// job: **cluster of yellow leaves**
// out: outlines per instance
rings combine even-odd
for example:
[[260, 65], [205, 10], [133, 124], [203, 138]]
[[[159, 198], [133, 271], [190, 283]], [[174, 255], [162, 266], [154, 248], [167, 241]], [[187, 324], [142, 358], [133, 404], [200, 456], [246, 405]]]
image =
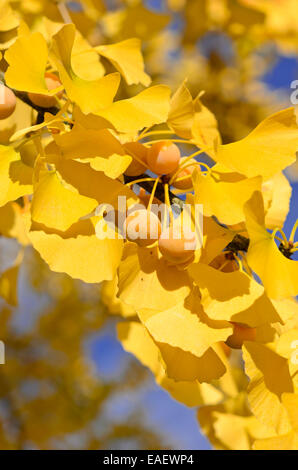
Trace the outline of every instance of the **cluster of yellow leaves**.
[[[0, 231], [3, 236], [16, 238], [24, 246], [31, 244], [54, 272], [62, 272], [88, 283], [102, 283], [102, 298], [112, 313], [121, 315], [125, 319], [117, 325], [119, 338], [126, 350], [133, 353], [155, 375], [157, 382], [177, 399], [188, 406], [203, 405], [198, 414], [201, 427], [215, 446], [227, 449], [272, 448], [297, 448], [297, 380], [292, 345], [298, 338], [297, 327], [298, 261], [290, 259], [297, 247], [294, 240], [282, 238], [280, 248], [275, 234], [282, 230], [288, 211], [292, 188], [281, 172], [295, 161], [298, 148], [298, 129], [294, 108], [287, 108], [266, 118], [246, 137], [229, 144], [223, 144], [215, 115], [204, 105], [201, 92], [194, 100], [185, 80], [174, 93], [165, 85], [149, 86], [152, 79], [145, 73], [139, 38], [128, 38], [124, 31], [131, 31], [135, 15], [143, 17], [143, 28], [139, 36], [144, 38], [151, 16], [136, 2], [115, 19], [105, 17], [106, 28], [115, 23], [119, 26], [119, 41], [113, 44], [91, 46], [74, 23], [64, 24], [57, 17], [43, 18], [30, 28], [24, 21], [14, 22], [16, 17], [6, 2], [7, 23], [12, 31], [19, 26], [11, 44], [5, 44], [5, 84], [22, 94], [35, 93], [51, 96], [63, 90], [55, 108], [41, 113], [14, 120], [7, 134], [10, 144], [0, 146]], [[159, 132], [193, 148], [195, 154], [204, 152], [213, 164], [193, 171], [192, 178], [193, 188], [186, 197], [194, 217], [196, 204], [202, 204], [204, 211], [202, 243], [196, 251], [194, 260], [186, 266], [169, 264], [155, 245], [145, 248], [123, 239], [120, 225], [113, 229], [96, 209], [100, 205], [117, 207], [118, 196], [126, 196], [127, 208], [141, 200], [130, 185], [125, 184], [125, 172], [132, 163], [141, 163], [147, 171], [147, 163], [138, 153], [140, 147], [145, 154], [153, 136], [158, 136]], [[236, 35], [239, 22], [246, 14], [249, 30], [269, 20], [269, 12], [243, 1], [227, 12], [228, 2], [217, 2], [221, 7], [216, 18], [210, 2], [191, 2], [169, 3], [173, 9], [183, 6], [191, 27], [198, 5], [212, 24], [224, 24]], [[0, 276], [0, 295], [11, 304], [17, 303], [17, 274], [21, 256]], [[47, 71], [57, 74], [62, 85], [49, 92], [44, 78]], [[118, 100], [123, 81], [128, 85], [138, 85], [138, 92]], [[229, 361], [230, 345], [240, 343], [241, 352], [233, 350]], [[245, 378], [240, 361], [242, 352], [249, 383]], [[91, 7], [87, 10], [91, 22], [97, 15]], [[98, 229], [106, 233], [105, 237], [98, 237]]]

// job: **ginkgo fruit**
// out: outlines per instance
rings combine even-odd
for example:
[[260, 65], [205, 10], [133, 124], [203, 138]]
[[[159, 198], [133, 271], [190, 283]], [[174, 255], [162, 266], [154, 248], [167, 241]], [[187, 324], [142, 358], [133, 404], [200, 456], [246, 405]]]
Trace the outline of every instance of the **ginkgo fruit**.
[[162, 142], [158, 142], [154, 144], [148, 149], [147, 158], [147, 162], [149, 167], [152, 172], [158, 175], [169, 174], [175, 171], [178, 167], [180, 159], [180, 150], [176, 145], [171, 142], [164, 141]]
[[156, 241], [159, 237], [161, 233], [161, 224], [158, 217], [150, 210], [142, 209], [137, 209], [130, 213], [127, 217], [124, 223], [124, 232], [128, 240], [133, 241], [142, 246], [146, 246], [150, 245]]
[[[193, 185], [191, 176], [195, 168], [196, 168], [200, 169], [195, 159], [190, 159], [187, 163], [186, 167], [181, 169], [177, 174], [174, 181], [173, 182], [173, 186], [178, 189], [184, 190], [188, 190], [192, 189]], [[179, 160], [182, 165], [188, 157], [183, 157]], [[174, 174], [175, 172], [171, 173]]]
[[7, 118], [14, 112], [16, 105], [16, 99], [15, 95], [12, 90], [4, 85], [0, 84], [0, 119], [2, 120]]
[[[63, 91], [61, 89], [55, 96], [51, 96], [42, 94], [28, 92], [28, 96], [31, 102], [36, 105], [43, 108], [48, 108], [56, 106], [56, 97], [60, 99], [63, 95]], [[49, 91], [51, 91], [61, 86], [61, 83], [59, 79], [55, 74], [47, 72], [45, 75], [45, 79], [46, 85]]]
[[192, 261], [194, 257], [194, 253], [196, 248], [196, 238], [194, 232], [187, 228], [174, 227], [174, 229], [172, 225], [162, 231], [158, 244], [160, 252], [166, 260], [172, 263], [177, 264], [183, 264]]
[[226, 341], [227, 346], [234, 349], [241, 349], [244, 341], [254, 341], [256, 338], [256, 328], [246, 326], [246, 325], [239, 323], [235, 322], [231, 322], [233, 326], [233, 331], [232, 335], [229, 336]]

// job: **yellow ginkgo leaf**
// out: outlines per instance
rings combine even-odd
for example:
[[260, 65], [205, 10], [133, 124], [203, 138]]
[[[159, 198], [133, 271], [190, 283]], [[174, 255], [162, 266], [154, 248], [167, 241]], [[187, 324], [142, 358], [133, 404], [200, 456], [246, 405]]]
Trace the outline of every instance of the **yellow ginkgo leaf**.
[[53, 46], [51, 54], [51, 59], [55, 64], [58, 69], [60, 78], [64, 86], [70, 100], [76, 102], [84, 113], [96, 113], [105, 108], [111, 105], [119, 86], [120, 78], [119, 73], [110, 74], [95, 80], [86, 80], [78, 76], [72, 68], [72, 52], [74, 44], [76, 31], [73, 24], [68, 24], [61, 28], [53, 38]]
[[96, 200], [79, 194], [75, 188], [65, 183], [58, 172], [54, 170], [52, 171], [43, 170], [39, 174], [37, 179], [34, 184], [34, 195], [32, 200], [31, 213], [32, 220], [47, 227], [62, 231], [65, 231], [82, 217], [92, 212], [98, 204]]
[[144, 63], [141, 51], [141, 41], [137, 38], [132, 38], [120, 42], [109, 45], [101, 45], [94, 48], [98, 53], [108, 59], [114, 66], [124, 77], [128, 85], [141, 83], [145, 86], [149, 85], [151, 81], [150, 77], [144, 71]]
[[215, 320], [222, 320], [243, 323], [251, 327], [256, 327], [266, 323], [280, 322], [281, 320], [276, 310], [270, 300], [264, 292], [264, 288], [252, 278], [242, 271], [227, 272], [226, 273], [201, 263], [193, 263], [188, 269], [188, 271], [200, 289], [202, 306], [209, 317]]
[[296, 376], [298, 369], [298, 328], [291, 328], [290, 330], [283, 332], [276, 342], [276, 352], [283, 357], [287, 358], [289, 362], [289, 368], [291, 376], [294, 377]]
[[194, 119], [195, 114], [195, 110], [192, 97], [184, 81], [171, 98], [169, 115], [167, 121], [168, 125], [172, 128], [177, 135], [181, 137], [191, 139], [192, 137], [192, 127]]
[[168, 266], [165, 260], [159, 257], [157, 248], [140, 248], [134, 243], [128, 242], [125, 246], [123, 258], [119, 268], [119, 296], [122, 301], [129, 305], [133, 306], [136, 311], [147, 308], [159, 311], [165, 310], [174, 306], [186, 297], [190, 292], [190, 284], [187, 272], [180, 271], [174, 266]]
[[256, 450], [298, 450], [298, 435], [292, 431], [287, 434], [269, 438], [264, 439], [256, 440], [253, 447]]
[[214, 115], [207, 107], [203, 105], [200, 99], [200, 93], [194, 101], [194, 105], [195, 111], [194, 119], [192, 127], [192, 133], [193, 139], [197, 146], [207, 150], [206, 151], [212, 158], [216, 160], [215, 157], [218, 145], [221, 143], [221, 137], [218, 128], [217, 121]]
[[289, 419], [292, 429], [289, 433], [264, 439], [257, 440], [254, 444], [254, 449], [259, 450], [298, 450], [298, 394], [290, 393], [284, 393], [282, 396], [282, 402], [288, 414]]
[[7, 145], [13, 140], [13, 136], [16, 132], [20, 131], [22, 135], [23, 129], [31, 126], [32, 118], [32, 108], [23, 102], [21, 100], [17, 99], [15, 111], [12, 115], [7, 118], [0, 121], [0, 144]]
[[281, 401], [281, 397], [284, 392], [293, 393], [293, 385], [290, 374], [287, 360], [265, 345], [254, 342], [245, 342], [245, 346], [243, 346], [243, 356], [245, 363], [245, 370], [250, 379], [250, 383], [248, 387], [248, 398], [251, 409], [255, 416], [274, 433], [275, 432], [282, 434], [290, 431], [290, 425], [286, 410]]
[[289, 108], [270, 116], [263, 121], [246, 137], [240, 141], [225, 145], [219, 147], [216, 159], [231, 169], [247, 176], [252, 177], [260, 175], [265, 179], [269, 179], [281, 171], [295, 161], [298, 148], [298, 128], [294, 108]]
[[19, 36], [12, 46], [6, 51], [5, 58], [9, 65], [9, 66], [5, 74], [5, 79], [8, 86], [15, 89], [34, 93], [50, 94], [46, 85], [45, 78], [46, 67], [48, 59], [48, 49], [46, 41], [42, 34], [37, 32]]
[[282, 319], [284, 326], [278, 325], [278, 329], [279, 333], [286, 331], [290, 328], [290, 329], [294, 327], [298, 326], [298, 302], [293, 298], [288, 298], [286, 299], [282, 299], [276, 300], [272, 299], [272, 302], [278, 312], [279, 315]]
[[149, 88], [141, 92], [137, 95], [131, 98], [118, 101], [114, 103], [106, 109], [97, 113], [108, 121], [120, 132], [127, 133], [140, 130], [145, 127], [148, 127], [165, 122], [167, 119], [170, 106], [170, 89], [166, 86], [162, 85], [158, 85]]
[[127, 168], [132, 161], [132, 157], [126, 154], [122, 146], [116, 138], [106, 129], [92, 130], [94, 129], [86, 129], [79, 124], [75, 124], [71, 131], [58, 135], [54, 135], [55, 141], [63, 157], [67, 159], [77, 159], [83, 162], [89, 163], [93, 170], [102, 171], [108, 176], [112, 178], [118, 178]]
[[118, 276], [116, 275], [113, 280], [109, 281], [104, 281], [101, 286], [100, 295], [101, 300], [103, 304], [107, 306], [109, 313], [123, 316], [124, 318], [133, 317], [137, 315], [133, 308], [125, 304], [117, 297], [118, 287]]
[[149, 334], [145, 327], [141, 323], [135, 322], [120, 322], [117, 326], [118, 337], [126, 351], [133, 353], [143, 364], [151, 370], [155, 377], [157, 382], [171, 394], [173, 398], [183, 403], [188, 406], [196, 406], [204, 404], [215, 404], [222, 400], [223, 395], [217, 388], [207, 383], [199, 384], [197, 380], [193, 381], [178, 381], [168, 378], [160, 357], [160, 351], [156, 343]]
[[228, 322], [221, 324], [219, 328], [212, 327], [203, 321], [197, 313], [200, 311], [200, 301], [198, 297], [196, 304], [189, 308], [188, 303], [184, 306], [184, 300], [172, 307], [166, 310], [157, 312], [149, 309], [142, 309], [137, 311], [140, 319], [156, 342], [169, 344], [170, 346], [177, 347], [200, 358], [214, 343], [221, 341], [225, 341], [230, 334], [232, 334], [232, 329]]
[[159, 359], [159, 353], [157, 345], [150, 336], [145, 327], [140, 323], [135, 321], [126, 322], [118, 322], [117, 329], [118, 337], [126, 351], [131, 352], [136, 355], [141, 362], [152, 371], [157, 379], [162, 372], [162, 365]]
[[[92, 48], [88, 42], [78, 30], [76, 30], [71, 60], [72, 67], [75, 73], [85, 80], [95, 80], [102, 77], [104, 75], [105, 71], [104, 67], [100, 61], [98, 54]], [[39, 29], [47, 40], [50, 45], [53, 36], [59, 32], [64, 27], [64, 23], [53, 21], [46, 17], [43, 17]]]
[[272, 229], [283, 226], [290, 208], [290, 202], [292, 191], [291, 185], [288, 180], [282, 173], [278, 173], [280, 174], [275, 175], [272, 179], [268, 180], [262, 184], [262, 193], [264, 201], [265, 209], [265, 224], [267, 228]]
[[243, 209], [245, 203], [249, 200], [253, 193], [261, 188], [261, 177], [247, 178], [239, 174], [230, 172], [225, 168], [219, 165], [212, 168], [211, 172], [204, 175], [196, 169], [193, 174], [193, 184], [195, 191], [195, 203], [203, 205], [204, 216], [216, 216], [221, 223], [231, 225], [241, 222], [245, 220]]
[[17, 29], [19, 25], [20, 21], [17, 15], [13, 10], [10, 5], [10, 3], [6, 0], [0, 0], [0, 50], [5, 50], [12, 45], [15, 40], [17, 36]]
[[32, 169], [25, 165], [20, 159], [20, 154], [13, 149], [12, 147], [0, 146], [0, 186], [1, 190], [0, 201], [0, 207], [4, 205], [9, 201], [13, 201], [24, 195], [32, 193]]
[[14, 29], [18, 27], [19, 25], [19, 20], [16, 14], [11, 7], [7, 1], [8, 0], [1, 0], [0, 3], [0, 32], [6, 32]]
[[123, 241], [119, 238], [112, 238], [113, 234], [107, 225], [107, 237], [103, 239], [99, 239], [95, 234], [95, 227], [98, 222], [98, 217], [86, 220], [80, 221], [73, 225], [68, 231], [64, 232], [45, 231], [43, 226], [33, 225], [29, 233], [29, 237], [33, 246], [39, 253], [42, 258], [50, 267], [52, 271], [65, 273], [74, 278], [83, 280], [88, 283], [97, 283], [107, 280], [113, 280], [122, 255]]
[[157, 343], [159, 348], [166, 372], [167, 376], [172, 379], [178, 381], [194, 381], [196, 380], [201, 383], [205, 382], [209, 383], [223, 375], [226, 369], [223, 363], [213, 349], [209, 348], [200, 358], [190, 353], [164, 343]]
[[278, 248], [273, 235], [268, 232], [265, 227], [264, 208], [262, 197], [260, 193], [256, 192], [249, 201], [245, 204], [246, 224], [247, 230], [249, 234], [250, 242], [247, 255], [247, 259], [250, 266], [258, 275], [263, 283], [268, 296], [274, 299], [291, 297], [298, 295], [298, 262], [285, 257]]
[[87, 40], [83, 37], [79, 31], [76, 31], [74, 43], [72, 51], [71, 63], [74, 73], [84, 80], [97, 80], [104, 76], [105, 70], [104, 66], [102, 64], [96, 51], [93, 51], [90, 45]]
[[257, 424], [257, 419], [253, 416], [242, 416], [236, 415], [229, 413], [222, 413], [215, 411], [214, 414], [215, 421], [214, 428], [216, 436], [227, 449], [234, 450], [251, 450], [251, 443], [252, 437], [250, 431], [251, 427]]
[[129, 206], [134, 202], [138, 202], [138, 197], [129, 187], [124, 185], [117, 180], [107, 177], [103, 172], [94, 170], [87, 164], [74, 160], [70, 160], [58, 159], [55, 163], [56, 168], [65, 182], [73, 187], [83, 196], [94, 199], [100, 204], [111, 205], [116, 211], [123, 212], [127, 211], [125, 203], [122, 205], [118, 198], [125, 195], [127, 206]]
[[28, 237], [28, 233], [30, 226], [30, 215], [29, 208], [23, 208], [15, 202], [10, 202], [4, 206], [0, 207], [0, 232], [3, 236], [11, 238], [15, 238], [21, 245], [26, 246], [30, 244]]
[[220, 225], [211, 217], [203, 217], [203, 244], [200, 250], [200, 255], [199, 259], [201, 263], [209, 264], [216, 256], [220, 254], [225, 247], [231, 242], [234, 237], [233, 232], [225, 228]]
[[298, 395], [297, 393], [293, 394], [288, 393], [284, 393], [282, 396], [282, 401], [288, 413], [289, 419], [292, 427], [295, 432], [298, 433]]

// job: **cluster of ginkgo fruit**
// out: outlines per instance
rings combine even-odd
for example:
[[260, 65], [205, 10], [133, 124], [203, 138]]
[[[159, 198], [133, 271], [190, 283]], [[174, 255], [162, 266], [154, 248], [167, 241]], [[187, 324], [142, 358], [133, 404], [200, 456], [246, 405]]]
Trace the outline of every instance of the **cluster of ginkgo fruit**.
[[[192, 173], [195, 167], [199, 165], [193, 158], [185, 157], [181, 158], [179, 147], [170, 141], [160, 141], [152, 144], [143, 155], [137, 157], [139, 160], [134, 160], [128, 168], [125, 175], [137, 177], [143, 173], [144, 163], [153, 174], [157, 175], [154, 186], [147, 204], [147, 208], [141, 209], [131, 210], [124, 224], [124, 231], [128, 240], [137, 242], [140, 246], [149, 246], [158, 241], [159, 251], [168, 261], [177, 265], [188, 263], [193, 259], [196, 246], [196, 240], [195, 233], [190, 228], [176, 227], [172, 224], [169, 226], [162, 227], [160, 217], [151, 210], [152, 204], [154, 200], [155, 192], [158, 183], [161, 177], [165, 185], [165, 189], [168, 199], [168, 187], [171, 183], [175, 187], [181, 189], [188, 190], [192, 190]], [[141, 164], [141, 156], [145, 159]]]

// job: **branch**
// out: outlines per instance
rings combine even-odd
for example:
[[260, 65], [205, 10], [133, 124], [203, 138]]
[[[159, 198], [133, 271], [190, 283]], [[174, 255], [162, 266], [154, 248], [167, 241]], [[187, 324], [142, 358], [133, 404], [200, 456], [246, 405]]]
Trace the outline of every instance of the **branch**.
[[32, 103], [27, 94], [27, 93], [16, 90], [12, 88], [10, 89], [13, 91], [17, 98], [18, 98], [38, 112], [38, 114], [43, 115], [47, 112], [52, 114], [55, 115], [59, 112], [59, 108], [58, 107], [54, 107], [44, 108], [39, 106]]

